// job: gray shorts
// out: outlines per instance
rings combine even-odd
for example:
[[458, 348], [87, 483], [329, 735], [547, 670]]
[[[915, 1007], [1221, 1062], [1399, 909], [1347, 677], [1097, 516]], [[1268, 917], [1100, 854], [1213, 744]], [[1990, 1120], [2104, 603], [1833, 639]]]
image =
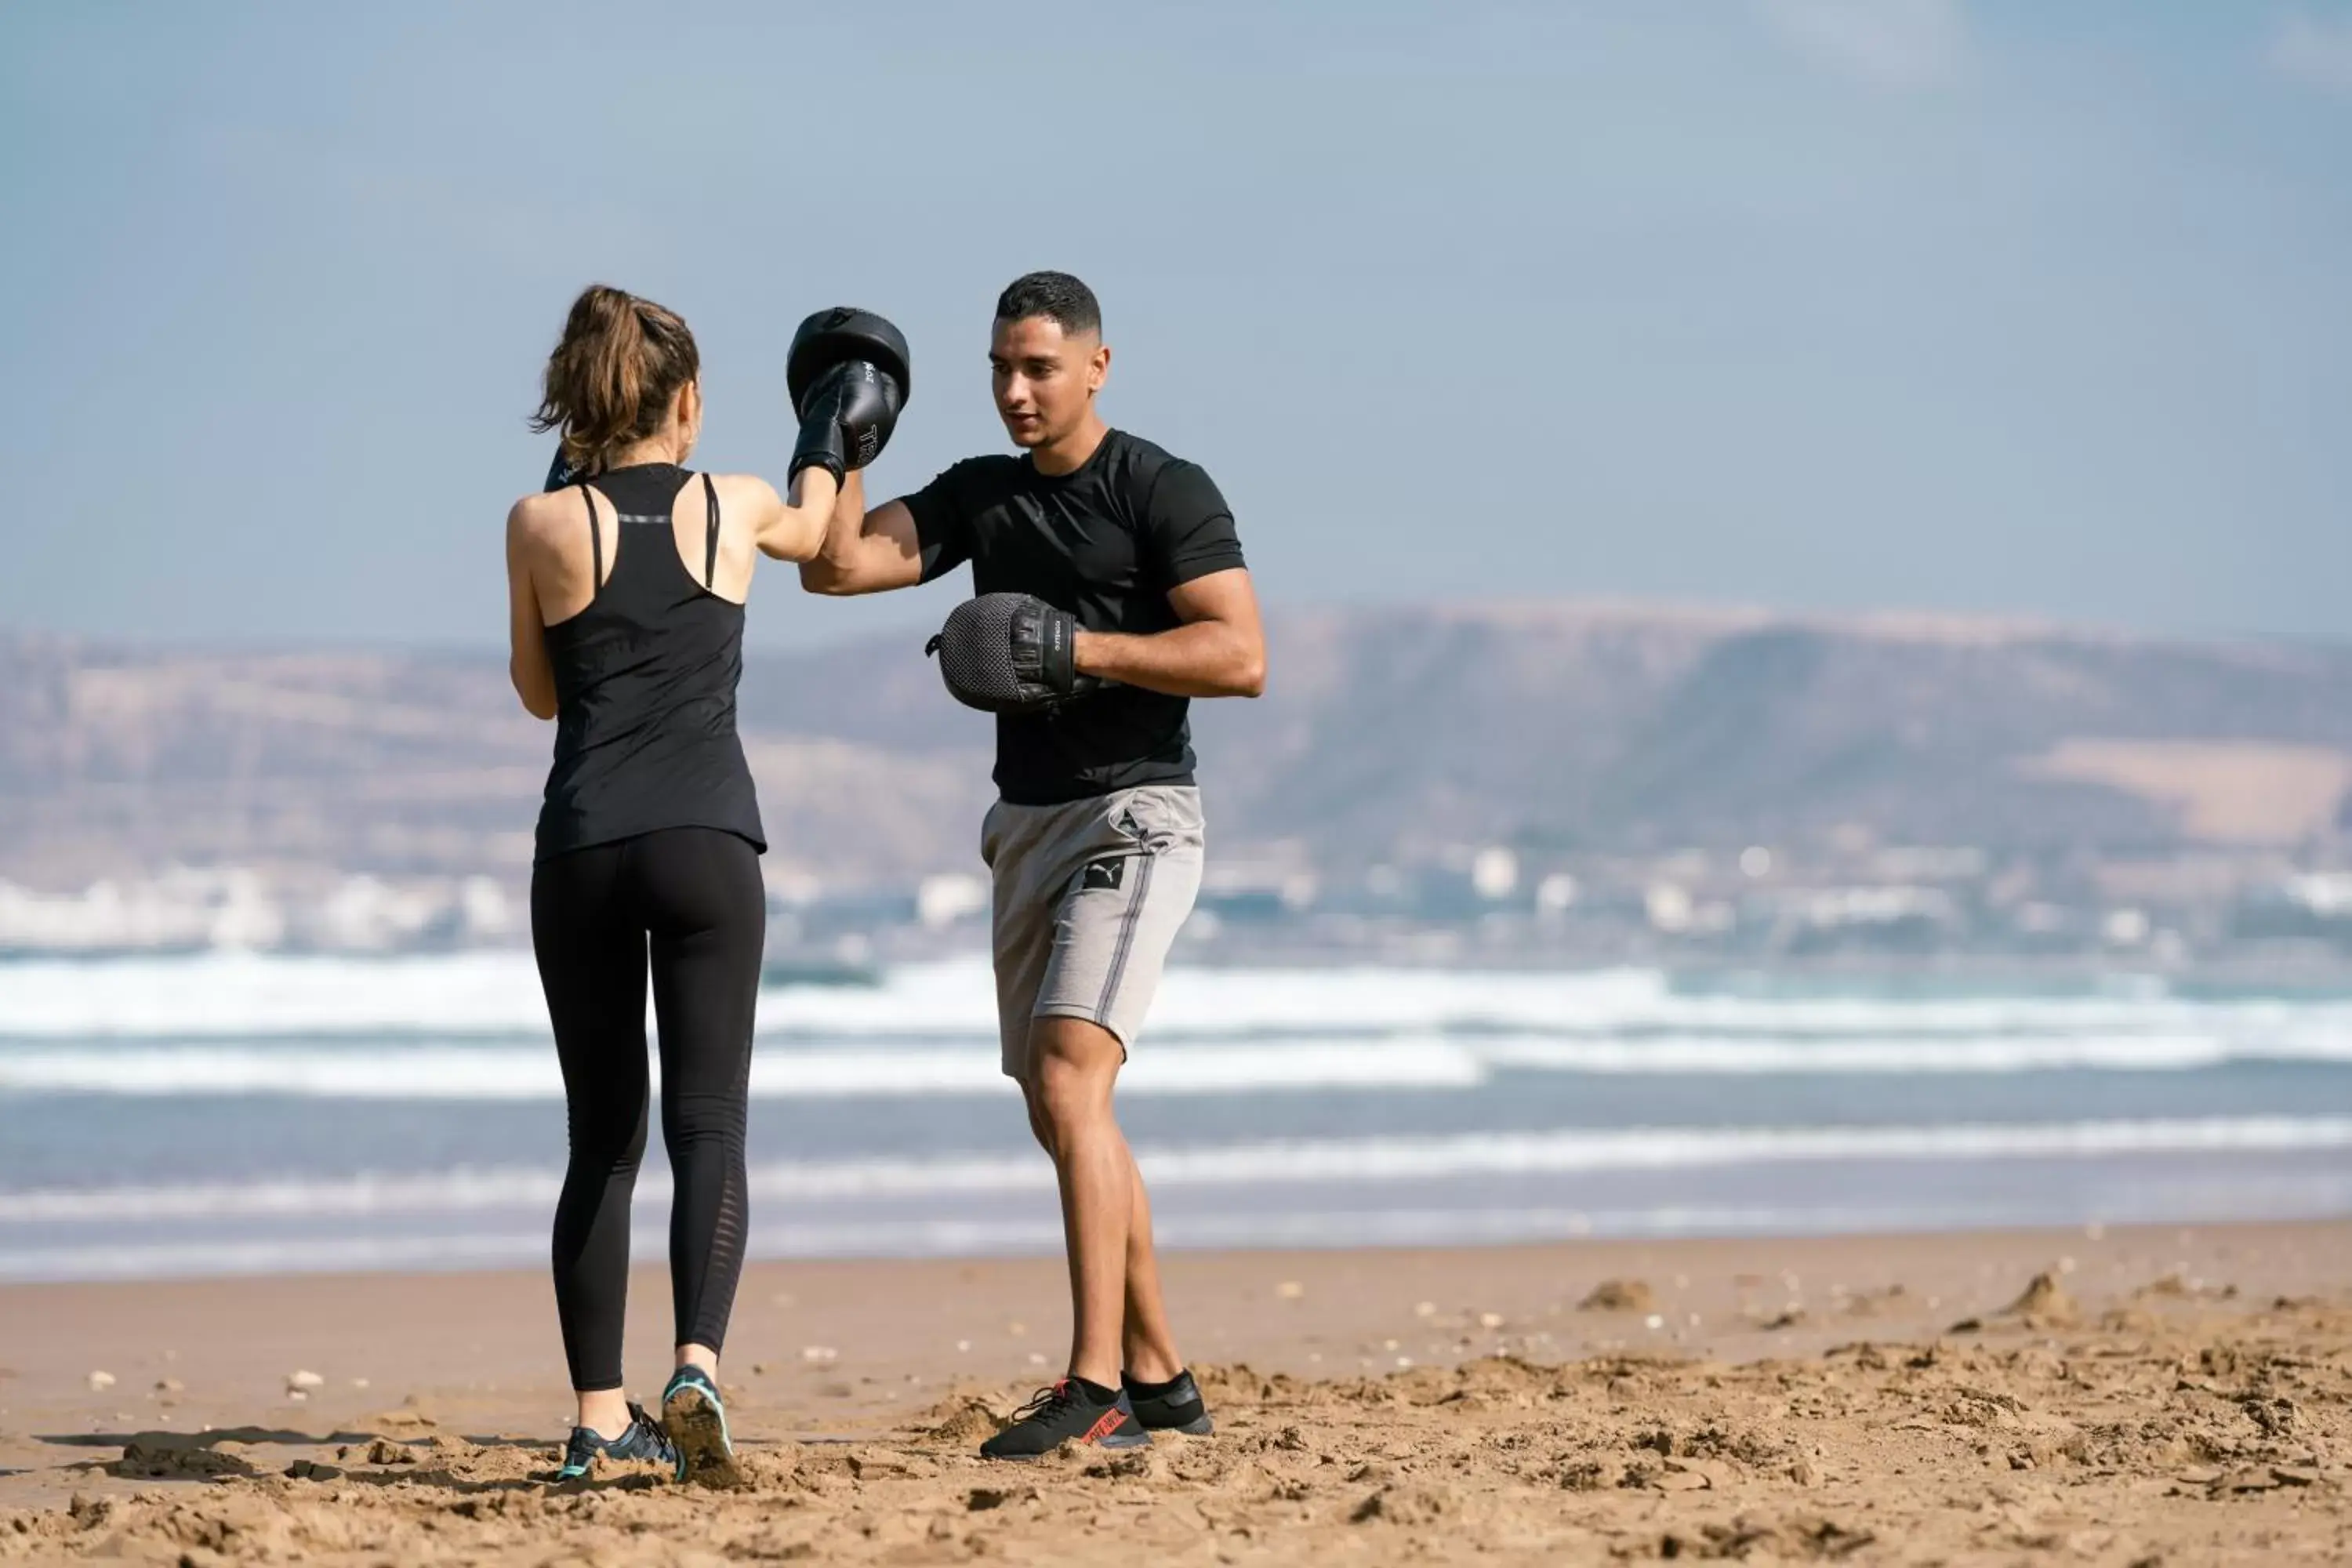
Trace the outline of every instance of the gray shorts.
[[992, 873], [992, 938], [1003, 1072], [1025, 1080], [1031, 1021], [1039, 1016], [1066, 1016], [1093, 1021], [1131, 1047], [1152, 998], [1174, 937], [1193, 907], [1203, 868], [1203, 820], [1199, 789], [1190, 785], [1150, 785], [1065, 805], [1036, 806], [995, 803], [983, 823], [982, 854]]

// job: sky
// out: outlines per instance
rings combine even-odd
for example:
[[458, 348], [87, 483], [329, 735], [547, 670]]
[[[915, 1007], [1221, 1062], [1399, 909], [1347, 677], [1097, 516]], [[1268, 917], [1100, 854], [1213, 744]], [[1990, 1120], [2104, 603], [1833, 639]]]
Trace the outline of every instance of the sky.
[[[1232, 500], [1262, 594], [1275, 606], [1559, 596], [2040, 616], [2172, 635], [2345, 638], [2352, 525], [2352, 4], [2105, 0], [1717, 0], [1695, 5], [1234, 0], [1166, 5], [160, 5], [48, 3], [0, 7], [0, 469], [11, 477], [0, 626], [150, 642], [498, 646], [504, 635], [503, 513], [544, 472], [549, 445], [524, 423], [570, 298], [588, 281], [614, 282], [681, 310], [701, 343], [708, 412], [698, 465], [780, 475], [791, 448], [782, 356], [798, 320], [835, 302], [887, 313], [914, 344], [914, 397], [871, 485], [898, 494], [963, 455], [1005, 447], [988, 400], [985, 336], [996, 290], [1032, 267], [1075, 270], [1098, 290], [1115, 356], [1105, 416], [1205, 466]], [[754, 585], [751, 639], [782, 647], [936, 621], [967, 588], [948, 583], [858, 605], [807, 598], [774, 567]]]

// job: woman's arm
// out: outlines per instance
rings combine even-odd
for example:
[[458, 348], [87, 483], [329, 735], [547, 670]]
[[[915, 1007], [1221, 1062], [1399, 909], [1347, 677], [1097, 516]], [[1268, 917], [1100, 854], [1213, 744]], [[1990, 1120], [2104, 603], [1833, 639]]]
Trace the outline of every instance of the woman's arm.
[[536, 718], [548, 721], [557, 716], [558, 701], [552, 669], [546, 652], [544, 621], [528, 564], [528, 527], [523, 518], [530, 499], [517, 502], [508, 517], [506, 550], [509, 586], [510, 679], [524, 709]]
[[789, 501], [763, 481], [759, 482], [764, 498], [753, 533], [758, 549], [769, 558], [804, 563], [819, 553], [841, 489], [830, 472], [818, 465], [803, 468], [791, 482]]

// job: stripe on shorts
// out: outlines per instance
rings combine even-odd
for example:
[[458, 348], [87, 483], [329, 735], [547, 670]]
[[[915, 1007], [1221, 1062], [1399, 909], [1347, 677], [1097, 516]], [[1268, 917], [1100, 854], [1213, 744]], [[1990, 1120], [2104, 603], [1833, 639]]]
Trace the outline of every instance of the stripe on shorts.
[[1128, 962], [1134, 934], [1148, 896], [1155, 857], [1147, 851], [1135, 856], [1138, 863], [1132, 893], [1128, 910], [1124, 912], [1098, 1005], [1098, 1012], [1106, 1026]]

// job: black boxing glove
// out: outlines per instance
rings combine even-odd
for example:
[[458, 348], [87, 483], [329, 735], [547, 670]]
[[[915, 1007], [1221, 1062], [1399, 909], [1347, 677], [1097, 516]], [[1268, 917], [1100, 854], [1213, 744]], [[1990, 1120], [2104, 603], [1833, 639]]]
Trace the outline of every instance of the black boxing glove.
[[957, 607], [925, 650], [939, 657], [942, 677], [950, 693], [965, 705], [991, 712], [1027, 712], [1050, 709], [1102, 688], [1104, 680], [1077, 672], [1075, 657], [1076, 616], [1029, 595], [999, 593], [981, 595]]
[[869, 362], [853, 359], [829, 367], [809, 386], [800, 404], [800, 433], [788, 472], [788, 481], [808, 466], [823, 467], [840, 482], [848, 471], [867, 466], [878, 456], [892, 433], [904, 396], [896, 378]]

